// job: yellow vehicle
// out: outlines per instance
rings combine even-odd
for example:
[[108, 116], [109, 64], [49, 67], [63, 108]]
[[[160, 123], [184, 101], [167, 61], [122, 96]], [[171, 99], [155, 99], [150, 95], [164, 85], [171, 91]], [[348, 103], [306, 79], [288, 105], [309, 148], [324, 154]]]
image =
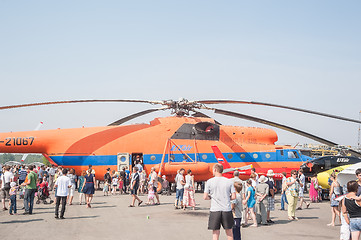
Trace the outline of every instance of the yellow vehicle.
[[328, 170], [323, 172], [318, 173], [317, 176], [318, 182], [322, 189], [328, 189], [330, 188], [330, 184], [329, 186], [328, 181], [332, 173], [335, 172], [337, 174], [347, 168], [351, 166], [353, 164], [348, 164], [350, 165], [344, 165], [334, 168]]

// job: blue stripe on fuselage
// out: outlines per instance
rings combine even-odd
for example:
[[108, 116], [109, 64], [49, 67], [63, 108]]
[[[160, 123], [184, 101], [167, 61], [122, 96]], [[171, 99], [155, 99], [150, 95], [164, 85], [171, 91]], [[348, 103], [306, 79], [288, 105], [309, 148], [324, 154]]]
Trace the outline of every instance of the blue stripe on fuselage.
[[[247, 152], [245, 153], [225, 153], [223, 154], [229, 163], [257, 162], [302, 162], [301, 158], [295, 158], [289, 159], [286, 155], [282, 156], [277, 156], [277, 152], [255, 152], [251, 153]], [[70, 166], [86, 166], [90, 164], [96, 166], [100, 166], [117, 165], [117, 155], [106, 155], [96, 156], [92, 155], [90, 156], [51, 156], [52, 160], [59, 165]], [[161, 163], [162, 158], [163, 154], [147, 154], [143, 155], [144, 165], [152, 165]], [[209, 163], [217, 163], [217, 160], [213, 153], [198, 153], [197, 156], [197, 161]], [[174, 158], [173, 162], [181, 162], [185, 161], [182, 154], [173, 154]], [[195, 156], [194, 154], [187, 154], [194, 160]], [[168, 162], [168, 155], [166, 155], [164, 161], [164, 162]], [[192, 162], [188, 158], [187, 162]]]

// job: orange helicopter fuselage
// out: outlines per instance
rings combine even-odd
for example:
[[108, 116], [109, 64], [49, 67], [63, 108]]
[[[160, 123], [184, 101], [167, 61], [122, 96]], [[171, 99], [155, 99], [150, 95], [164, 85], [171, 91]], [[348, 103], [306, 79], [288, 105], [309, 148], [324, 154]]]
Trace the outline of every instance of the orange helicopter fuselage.
[[[96, 173], [96, 178], [102, 181], [107, 168], [118, 170], [126, 165], [130, 168], [134, 165], [133, 160], [135, 156], [141, 156], [147, 175], [153, 166], [172, 182], [179, 168], [191, 169], [195, 177], [195, 181], [204, 181], [212, 177], [212, 167], [217, 161], [210, 147], [216, 144], [232, 167], [240, 167], [252, 164], [253, 167], [263, 169], [283, 169], [288, 172], [292, 169], [298, 169], [302, 163], [303, 157], [299, 151], [289, 146], [274, 145], [278, 139], [277, 135], [273, 130], [261, 128], [217, 125], [211, 118], [179, 117], [156, 118], [148, 124], [135, 124], [131, 125], [49, 130], [4, 133], [0, 133], [0, 153], [42, 153], [50, 162], [69, 168], [74, 168], [78, 175], [91, 164]], [[126, 156], [130, 158], [124, 162]]]

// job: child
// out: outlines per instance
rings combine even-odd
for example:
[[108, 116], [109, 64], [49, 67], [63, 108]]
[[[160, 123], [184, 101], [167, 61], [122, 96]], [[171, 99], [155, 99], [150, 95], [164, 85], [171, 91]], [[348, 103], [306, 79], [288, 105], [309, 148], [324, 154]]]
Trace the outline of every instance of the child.
[[114, 176], [112, 180], [112, 194], [116, 194], [117, 189], [116, 191], [116, 189], [118, 185], [118, 180], [119, 180], [117, 176]]
[[106, 181], [105, 181], [103, 189], [103, 193], [105, 197], [106, 194], [108, 196], [109, 187], [109, 183]]
[[154, 194], [153, 184], [150, 182], [148, 186], [148, 200], [147, 205], [151, 205], [150, 204], [154, 205], [155, 203], [154, 199], [155, 193]]
[[123, 185], [124, 183], [122, 178], [120, 177], [119, 176], [119, 180], [118, 183], [119, 181], [119, 186], [118, 186], [120, 194], [123, 194]]
[[242, 202], [242, 193], [241, 195], [242, 187], [242, 183], [238, 182], [235, 182], [234, 185], [236, 192], [236, 199], [231, 202], [232, 209], [234, 218], [234, 222], [233, 231], [234, 240], [240, 240], [241, 238], [241, 233], [240, 229], [242, 216], [242, 211], [243, 207]]
[[11, 182], [10, 184], [10, 188], [11, 187], [9, 192], [10, 198], [10, 205], [9, 214], [12, 215], [13, 215], [13, 211], [14, 209], [14, 214], [17, 214], [16, 200], [16, 196], [18, 187], [17, 187], [15, 182]]

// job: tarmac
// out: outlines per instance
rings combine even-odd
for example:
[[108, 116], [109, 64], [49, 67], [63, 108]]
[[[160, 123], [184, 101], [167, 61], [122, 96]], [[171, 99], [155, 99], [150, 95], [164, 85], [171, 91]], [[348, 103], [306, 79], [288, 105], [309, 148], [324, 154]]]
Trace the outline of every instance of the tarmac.
[[[41, 240], [74, 239], [97, 240], [103, 239], [138, 240], [149, 240], [153, 239], [162, 240], [193, 240], [212, 239], [212, 232], [207, 229], [210, 201], [203, 200], [201, 193], [196, 193], [196, 210], [175, 210], [174, 205], [175, 193], [170, 196], [160, 195], [161, 205], [143, 205], [132, 208], [128, 207], [131, 200], [131, 195], [115, 195], [103, 196], [103, 192], [97, 191], [93, 200], [92, 208], [87, 208], [83, 205], [79, 205], [77, 191], [72, 206], [67, 205], [64, 220], [54, 219], [55, 204], [34, 204], [34, 210], [33, 215], [21, 215], [24, 211], [19, 209], [23, 207], [23, 201], [18, 199], [18, 214], [10, 216], [8, 211], [0, 211], [0, 239], [34, 239]], [[272, 220], [276, 223], [269, 226], [251, 227], [242, 228], [242, 239], [246, 240], [257, 239], [275, 239], [286, 238], [294, 240], [315, 239], [339, 239], [340, 224], [333, 227], [326, 226], [330, 222], [331, 214], [329, 201], [311, 204], [309, 209], [297, 210], [296, 215], [300, 220], [291, 222], [287, 220], [287, 211], [280, 211], [279, 193], [276, 197], [276, 210], [271, 213]], [[226, 239], [223, 229], [220, 239]], [[146, 195], [140, 195], [141, 199], [146, 202]]]

